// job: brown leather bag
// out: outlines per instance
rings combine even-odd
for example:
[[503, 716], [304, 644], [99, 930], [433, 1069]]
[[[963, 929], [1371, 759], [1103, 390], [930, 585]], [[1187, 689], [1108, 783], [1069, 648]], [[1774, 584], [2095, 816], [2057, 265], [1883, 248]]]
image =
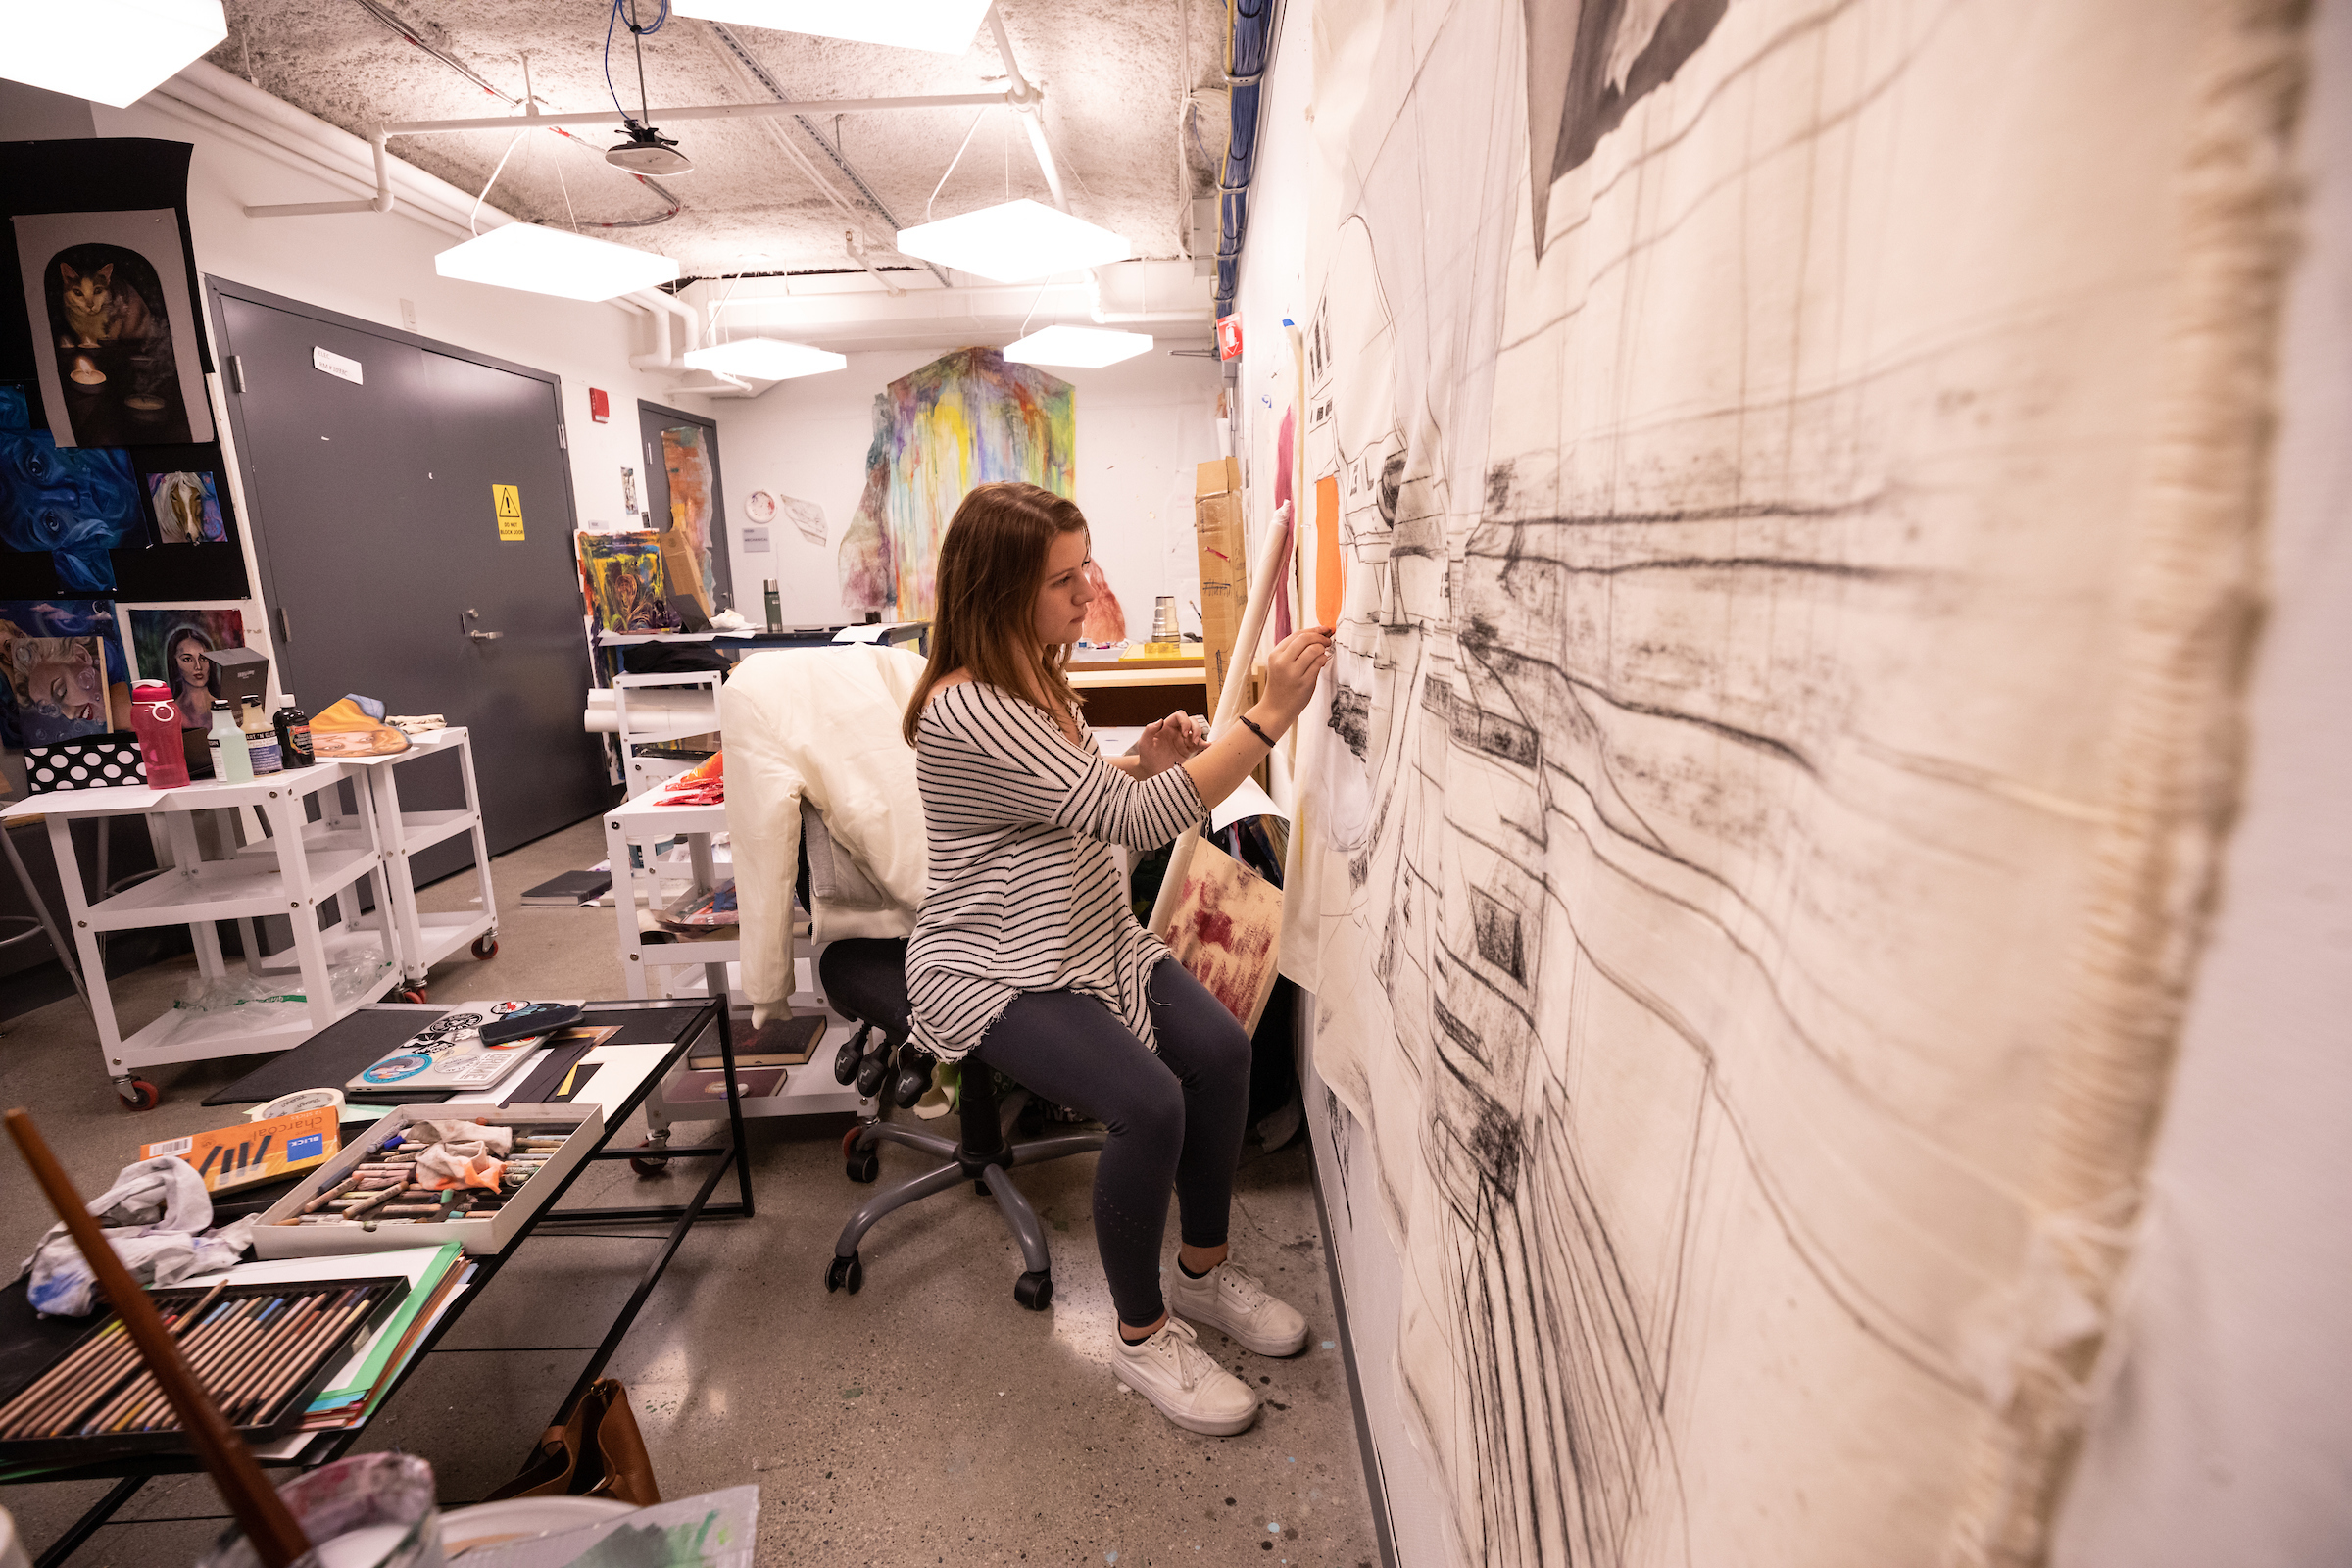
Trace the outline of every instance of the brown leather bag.
[[623, 1383], [610, 1378], [596, 1381], [564, 1420], [546, 1430], [535, 1455], [515, 1478], [489, 1494], [486, 1501], [524, 1496], [576, 1495], [604, 1496], [642, 1507], [662, 1502], [661, 1493]]

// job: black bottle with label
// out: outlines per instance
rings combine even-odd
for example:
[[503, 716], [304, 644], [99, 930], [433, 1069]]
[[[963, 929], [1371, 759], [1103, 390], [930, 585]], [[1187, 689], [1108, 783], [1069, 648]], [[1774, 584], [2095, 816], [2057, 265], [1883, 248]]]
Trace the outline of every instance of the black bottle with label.
[[273, 716], [272, 722], [278, 739], [283, 767], [290, 769], [312, 766], [315, 762], [310, 726], [311, 715], [297, 705], [293, 694], [287, 692], [285, 704]]

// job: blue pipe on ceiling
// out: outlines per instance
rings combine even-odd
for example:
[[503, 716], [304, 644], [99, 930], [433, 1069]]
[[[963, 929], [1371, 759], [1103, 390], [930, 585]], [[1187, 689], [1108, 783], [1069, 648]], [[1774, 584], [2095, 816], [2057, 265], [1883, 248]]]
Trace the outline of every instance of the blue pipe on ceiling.
[[1220, 236], [1217, 260], [1216, 316], [1229, 315], [1238, 289], [1239, 261], [1247, 228], [1249, 192], [1253, 177], [1262, 77], [1270, 58], [1277, 0], [1228, 0], [1229, 30], [1226, 74], [1231, 105], [1229, 141], [1220, 178]]

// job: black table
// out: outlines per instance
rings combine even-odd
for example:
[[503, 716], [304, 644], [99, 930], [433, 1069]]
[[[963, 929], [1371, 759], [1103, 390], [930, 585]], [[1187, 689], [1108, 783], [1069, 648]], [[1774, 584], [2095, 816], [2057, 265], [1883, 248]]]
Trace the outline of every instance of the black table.
[[[608, 1110], [604, 1134], [499, 1254], [476, 1254], [472, 1282], [431, 1325], [374, 1408], [385, 1407], [523, 1241], [550, 1228], [584, 1223], [671, 1221], [656, 1255], [551, 1420], [530, 1428], [532, 1436], [558, 1422], [603, 1373], [692, 1226], [705, 1217], [753, 1217], [754, 1201], [743, 1141], [730, 1022], [724, 1006], [665, 999], [586, 1004], [582, 1026], [615, 1026], [621, 1031], [605, 1045], [668, 1043], [667, 1053], [625, 1101]], [[284, 1081], [293, 1089], [341, 1084], [414, 1033], [421, 1017], [438, 1016], [446, 1007], [394, 1004], [365, 1006], [206, 1101], [205, 1104], [258, 1102], [287, 1090], [252, 1091]], [[610, 1140], [681, 1060], [713, 1030], [725, 1069], [731, 1141], [726, 1144], [612, 1150]], [[713, 1168], [683, 1205], [558, 1208], [569, 1188], [594, 1160], [710, 1158]], [[54, 1568], [73, 1554], [154, 1476], [194, 1473], [204, 1467], [193, 1453], [133, 1456], [49, 1472], [19, 1485], [120, 1477], [119, 1483], [35, 1559], [35, 1568]], [[0, 1293], [0, 1392], [24, 1384], [68, 1341], [86, 1327], [88, 1319], [36, 1319], [20, 1281]], [[348, 1428], [319, 1433], [292, 1458], [262, 1461], [271, 1467], [308, 1469], [344, 1456], [367, 1430], [369, 1418]], [[733, 1202], [710, 1202], [731, 1166], [737, 1175], [738, 1197]], [[408, 1096], [409, 1102], [438, 1102], [454, 1095]], [[538, 1350], [539, 1347], [500, 1347], [510, 1352]]]

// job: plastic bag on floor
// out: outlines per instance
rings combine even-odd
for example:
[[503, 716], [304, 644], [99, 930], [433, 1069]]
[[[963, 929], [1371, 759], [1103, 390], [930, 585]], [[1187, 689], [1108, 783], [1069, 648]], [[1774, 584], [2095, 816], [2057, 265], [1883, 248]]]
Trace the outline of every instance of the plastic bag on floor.
[[[249, 1216], [209, 1235], [213, 1212], [210, 1196], [194, 1169], [174, 1155], [144, 1160], [122, 1168], [111, 1189], [86, 1206], [101, 1222], [107, 1239], [134, 1279], [165, 1287], [190, 1275], [227, 1268], [244, 1252], [261, 1216]], [[61, 1222], [51, 1227], [24, 1266], [30, 1274], [27, 1289], [29, 1301], [40, 1315], [86, 1315], [92, 1310], [94, 1274]]]
[[[269, 976], [238, 969], [211, 982], [200, 981], [172, 1004], [178, 1021], [168, 1038], [175, 1044], [240, 1035], [308, 1022], [307, 992], [299, 971]], [[338, 963], [329, 968], [330, 994], [337, 1008], [349, 1007], [373, 995], [395, 966], [381, 957], [365, 956]]]

